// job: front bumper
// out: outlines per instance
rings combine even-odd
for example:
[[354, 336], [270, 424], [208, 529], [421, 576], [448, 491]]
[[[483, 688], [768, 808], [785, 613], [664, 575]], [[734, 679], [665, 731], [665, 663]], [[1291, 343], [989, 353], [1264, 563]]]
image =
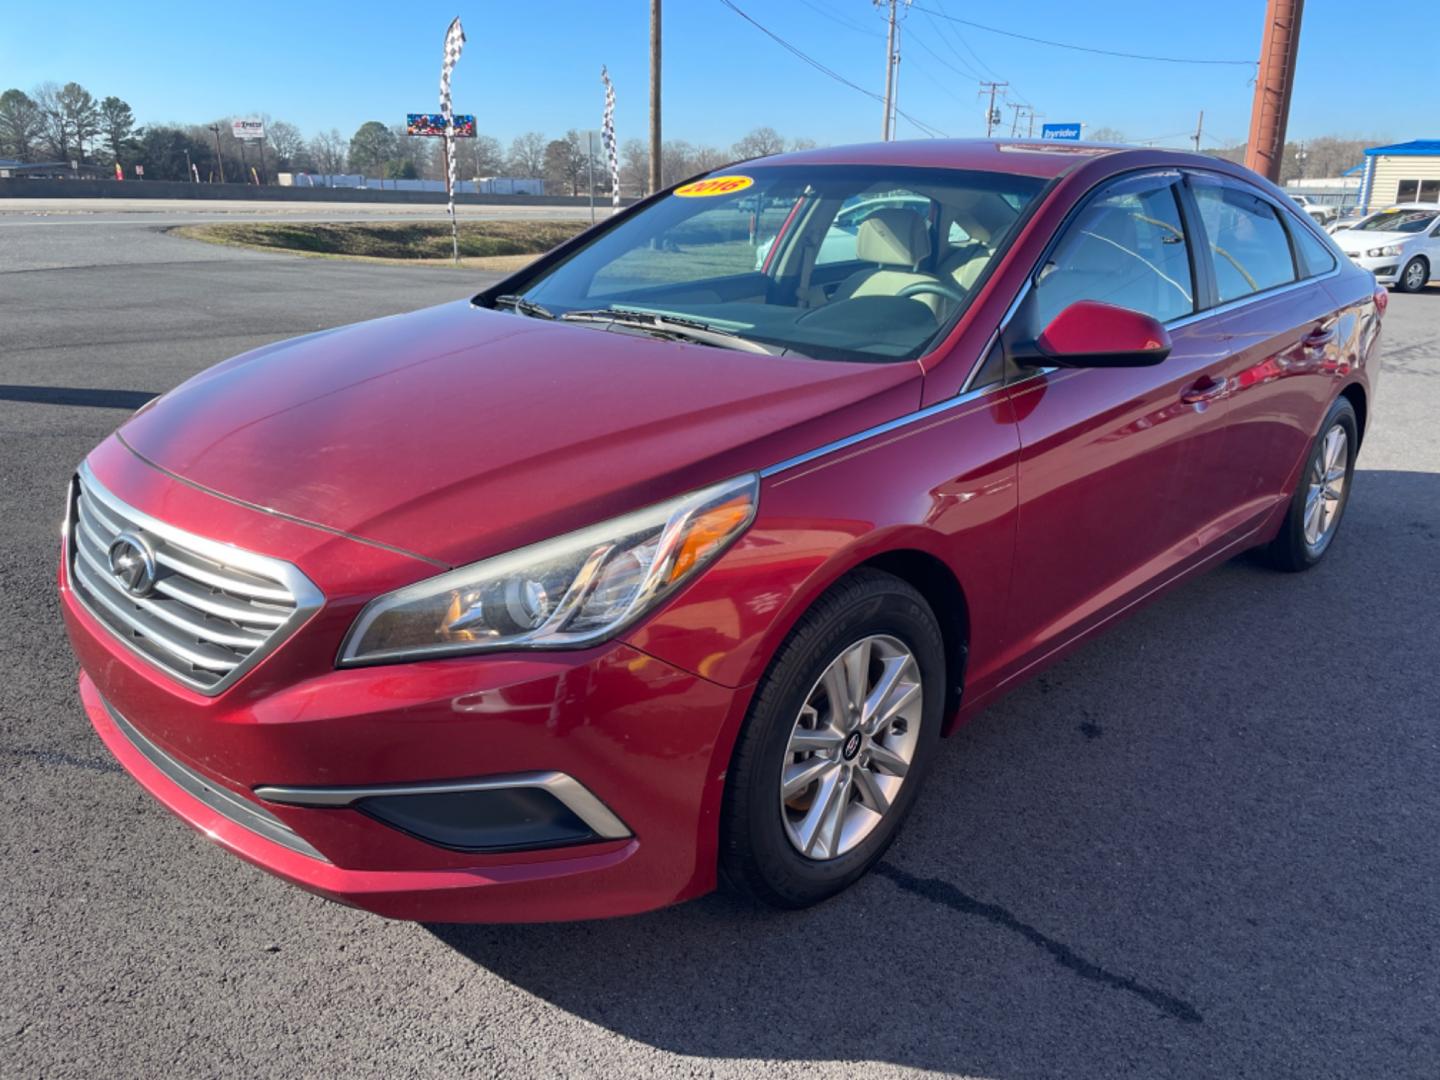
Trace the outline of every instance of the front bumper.
[[[119, 641], [71, 591], [65, 557], [59, 575], [63, 617], [81, 667], [80, 694], [91, 724], [117, 759], [148, 791], [184, 821], [235, 854], [307, 890], [384, 916], [432, 921], [549, 921], [610, 916], [644, 911], [702, 894], [714, 887], [723, 776], [749, 691], [726, 688], [619, 642], [577, 652], [500, 654], [338, 670], [332, 665], [339, 638], [362, 599], [351, 587], [326, 589], [332, 600], [253, 671], [218, 695], [207, 696], [172, 679]], [[401, 820], [367, 810], [365, 799], [337, 799], [335, 792], [383, 787], [390, 792], [447, 781], [472, 789], [515, 776], [538, 778], [532, 787], [550, 787], [593, 828], [562, 843], [520, 844], [498, 853], [422, 839]], [[261, 522], [273, 551], [323, 579], [326, 567], [344, 565], [352, 575], [367, 555], [336, 548], [360, 545], [326, 536], [312, 552], [300, 527]], [[197, 492], [174, 485], [160, 501], [190, 520]], [[115, 469], [106, 480], [134, 505], [154, 478], [128, 485]], [[248, 515], [254, 512], [216, 505], [216, 514]]]
[[1382, 285], [1392, 285], [1397, 282], [1399, 273], [1406, 260], [1406, 255], [1373, 257], [1349, 254], [1351, 261], [1357, 266], [1370, 271], [1375, 275], [1377, 282]]
[[[127, 673], [117, 678], [110, 660], [131, 664], [128, 656], [95, 657], [109, 648], [70, 600], [65, 613], [81, 663], [80, 695], [91, 724], [115, 757], [146, 790], [188, 824], [236, 855], [311, 892], [389, 917], [430, 921], [533, 922], [601, 917], [641, 912], [702, 894], [714, 887], [715, 828], [724, 769], [716, 770], [717, 744], [737, 695], [622, 646], [557, 678], [553, 673], [501, 686], [454, 671], [414, 673], [413, 681], [395, 670], [324, 693], [324, 706], [290, 711], [291, 701], [269, 700], [212, 718], [199, 716]], [[358, 786], [508, 774], [541, 761], [575, 776], [626, 824], [630, 837], [484, 856], [430, 844], [350, 807], [301, 807], [261, 801], [253, 790], [281, 776], [290, 786], [328, 785], [342, 775]], [[448, 766], [404, 764], [432, 754], [446, 759]], [[191, 728], [191, 736], [176, 743], [171, 722]], [[109, 674], [103, 698], [90, 670]], [[321, 687], [311, 684], [299, 696], [314, 704]], [[210, 763], [223, 759], [231, 763], [222, 775]], [[204, 755], [207, 768], [179, 747]]]

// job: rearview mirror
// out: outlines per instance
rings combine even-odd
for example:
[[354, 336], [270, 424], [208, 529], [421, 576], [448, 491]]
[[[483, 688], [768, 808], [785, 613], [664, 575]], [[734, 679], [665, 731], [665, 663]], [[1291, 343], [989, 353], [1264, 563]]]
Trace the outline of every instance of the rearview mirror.
[[1172, 342], [1163, 325], [1153, 318], [1140, 312], [1092, 300], [1081, 300], [1067, 306], [1048, 324], [1031, 345], [1018, 349], [1017, 362], [1033, 366], [1076, 367], [1123, 367], [1152, 366], [1164, 360], [1171, 350]]

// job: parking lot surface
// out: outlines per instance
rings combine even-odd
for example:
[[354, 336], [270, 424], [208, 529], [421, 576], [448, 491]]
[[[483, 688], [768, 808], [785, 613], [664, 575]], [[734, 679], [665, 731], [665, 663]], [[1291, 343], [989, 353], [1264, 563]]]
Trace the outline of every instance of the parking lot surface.
[[64, 483], [81, 456], [145, 400], [222, 358], [269, 340], [466, 296], [490, 279], [473, 273], [310, 260], [214, 247], [166, 236], [150, 216], [106, 214], [64, 224], [31, 214], [0, 217], [0, 647], [0, 862], [5, 880], [0, 918], [0, 1076], [884, 1076], [937, 1073], [990, 1077], [1431, 1077], [1440, 1073], [1440, 287], [1391, 299], [1382, 375], [1344, 526], [1326, 563], [1309, 575], [1279, 576], [1240, 559], [1167, 596], [993, 708], [947, 742], [914, 816], [876, 873], [840, 898], [805, 913], [760, 912], [719, 896], [632, 920], [534, 927], [428, 926], [389, 922], [300, 893], [215, 848], [171, 817], [112, 762], [82, 716], [52, 588]]

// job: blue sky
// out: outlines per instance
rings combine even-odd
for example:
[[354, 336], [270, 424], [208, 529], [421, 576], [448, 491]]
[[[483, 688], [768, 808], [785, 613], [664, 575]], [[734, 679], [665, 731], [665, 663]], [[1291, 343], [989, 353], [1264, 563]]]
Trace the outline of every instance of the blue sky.
[[[516, 133], [599, 126], [599, 66], [608, 63], [618, 89], [617, 124], [621, 140], [646, 133], [648, 0], [410, 0], [404, 3], [247, 2], [213, 4], [68, 0], [62, 5], [11, 0], [0, 24], [0, 88], [74, 79], [99, 96], [114, 93], [131, 103], [140, 121], [200, 122], [226, 116], [264, 113], [296, 123], [308, 134], [335, 126], [348, 136], [365, 119], [402, 122], [406, 111], [434, 111], [443, 30], [456, 13], [463, 18], [469, 41], [454, 78], [456, 109], [476, 114], [479, 130], [508, 142]], [[1208, 145], [1244, 140], [1252, 95], [1252, 67], [1143, 62], [1057, 49], [945, 21], [942, 12], [1016, 32], [1112, 50], [1212, 59], [1250, 59], [1258, 55], [1264, 0], [1210, 0], [1202, 6], [1146, 0], [1108, 0], [1103, 5], [1061, 0], [1021, 0], [981, 6], [962, 0], [915, 0], [902, 29], [900, 107], [927, 124], [957, 137], [984, 134], [976, 75], [1010, 81], [1014, 94], [1051, 119], [1118, 128], [1131, 139], [1182, 145], [1203, 107]], [[878, 139], [880, 105], [807, 66], [716, 0], [667, 0], [665, 16], [665, 136], [724, 147], [760, 123], [828, 144]], [[1440, 136], [1433, 49], [1400, 49], [1392, 36], [1364, 34], [1352, 2], [1313, 0], [1307, 5], [1290, 129], [1292, 139], [1333, 133], [1393, 140]], [[884, 22], [870, 0], [733, 0], [738, 7], [830, 68], [869, 90], [883, 89]], [[901, 138], [921, 134], [902, 119]]]

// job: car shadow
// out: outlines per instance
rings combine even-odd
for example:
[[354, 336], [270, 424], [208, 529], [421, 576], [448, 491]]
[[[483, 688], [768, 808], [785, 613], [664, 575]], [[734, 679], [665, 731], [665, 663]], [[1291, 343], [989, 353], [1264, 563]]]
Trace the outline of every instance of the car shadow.
[[110, 389], [0, 384], [0, 400], [52, 405], [93, 407], [135, 410], [157, 396], [155, 392]]
[[437, 939], [512, 984], [591, 1023], [650, 1046], [691, 1057], [866, 1062], [1002, 1077], [1217, 1075], [1426, 1075], [1440, 1052], [1440, 971], [1432, 947], [1440, 928], [1440, 758], [1435, 733], [1440, 644], [1440, 474], [1359, 470], [1344, 527], [1324, 565], [1305, 575], [1278, 574], [1242, 557], [1168, 595], [990, 709], [947, 742], [907, 828], [874, 873], [845, 894], [808, 912], [761, 911], [723, 895], [628, 920], [536, 926], [428, 926]]

